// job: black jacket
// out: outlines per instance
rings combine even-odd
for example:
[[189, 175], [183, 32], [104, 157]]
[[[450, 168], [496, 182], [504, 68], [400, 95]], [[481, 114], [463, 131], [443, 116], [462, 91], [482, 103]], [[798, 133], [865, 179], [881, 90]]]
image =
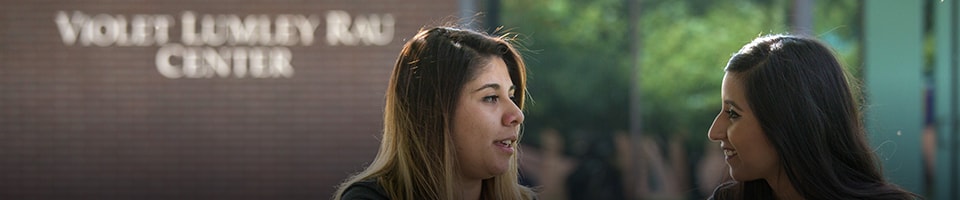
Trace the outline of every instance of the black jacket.
[[369, 179], [358, 182], [352, 184], [346, 189], [341, 197], [341, 200], [388, 200], [390, 199], [384, 188], [379, 184], [378, 185], [377, 179]]

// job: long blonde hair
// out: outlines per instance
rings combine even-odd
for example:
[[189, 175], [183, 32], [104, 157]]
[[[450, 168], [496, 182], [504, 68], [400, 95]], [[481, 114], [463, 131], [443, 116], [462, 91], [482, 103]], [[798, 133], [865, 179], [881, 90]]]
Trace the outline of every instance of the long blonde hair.
[[[507, 65], [510, 76], [516, 88], [515, 102], [522, 110], [526, 93], [526, 69], [521, 57], [511, 42], [513, 38], [508, 34], [496, 37], [473, 31], [446, 27], [435, 27], [421, 31], [405, 44], [398, 58], [386, 92], [386, 103], [384, 113], [384, 130], [379, 151], [373, 162], [364, 170], [349, 178], [339, 186], [334, 198], [339, 200], [347, 188], [355, 183], [375, 178], [392, 199], [461, 199], [459, 178], [460, 169], [450, 127], [461, 89], [492, 56], [502, 58]], [[532, 189], [518, 184], [518, 154], [512, 156], [507, 172], [482, 181], [481, 199], [516, 200], [534, 199]]]

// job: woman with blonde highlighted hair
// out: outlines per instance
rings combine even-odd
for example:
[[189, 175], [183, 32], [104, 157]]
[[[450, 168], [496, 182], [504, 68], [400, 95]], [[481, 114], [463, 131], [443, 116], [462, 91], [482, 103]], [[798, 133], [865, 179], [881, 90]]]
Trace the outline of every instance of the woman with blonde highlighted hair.
[[535, 196], [530, 189], [518, 183], [518, 145], [523, 117], [522, 109], [525, 95], [525, 66], [518, 52], [510, 42], [512, 38], [506, 36], [494, 37], [478, 32], [448, 27], [436, 27], [422, 30], [405, 44], [394, 67], [386, 94], [383, 135], [379, 151], [373, 162], [364, 170], [354, 175], [341, 184], [333, 199], [531, 199]]

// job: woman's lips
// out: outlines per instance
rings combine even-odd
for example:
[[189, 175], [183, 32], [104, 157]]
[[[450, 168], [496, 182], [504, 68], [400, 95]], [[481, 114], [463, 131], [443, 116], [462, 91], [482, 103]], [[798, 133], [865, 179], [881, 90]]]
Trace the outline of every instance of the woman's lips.
[[514, 140], [510, 139], [505, 139], [507, 140], [502, 140], [494, 142], [495, 146], [499, 147], [503, 152], [510, 154], [514, 153], [514, 151], [515, 151], [513, 147], [514, 145]]
[[732, 149], [725, 149], [727, 148], [723, 149], [724, 154], [726, 159], [728, 160], [732, 158], [737, 155], [737, 151], [736, 151]]

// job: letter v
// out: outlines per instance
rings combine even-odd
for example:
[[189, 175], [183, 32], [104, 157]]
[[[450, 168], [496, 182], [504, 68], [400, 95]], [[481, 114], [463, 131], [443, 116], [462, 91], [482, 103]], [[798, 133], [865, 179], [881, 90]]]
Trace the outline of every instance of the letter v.
[[87, 20], [88, 17], [79, 11], [75, 11], [72, 19], [63, 11], [58, 11], [55, 21], [61, 34], [64, 44], [72, 46], [76, 41], [79, 35], [79, 31], [82, 26]]

